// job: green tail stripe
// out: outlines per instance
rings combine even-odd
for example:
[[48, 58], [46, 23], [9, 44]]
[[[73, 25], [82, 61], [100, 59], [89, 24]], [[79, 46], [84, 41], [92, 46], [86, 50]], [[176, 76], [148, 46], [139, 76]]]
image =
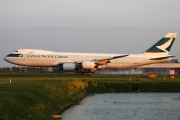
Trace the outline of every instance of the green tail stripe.
[[[154, 45], [145, 52], [166, 52], [156, 47], [157, 46], [158, 46], [162, 45], [170, 39], [172, 38], [163, 38]], [[171, 43], [171, 44], [165, 49], [169, 52], [174, 42], [175, 38], [174, 37]]]

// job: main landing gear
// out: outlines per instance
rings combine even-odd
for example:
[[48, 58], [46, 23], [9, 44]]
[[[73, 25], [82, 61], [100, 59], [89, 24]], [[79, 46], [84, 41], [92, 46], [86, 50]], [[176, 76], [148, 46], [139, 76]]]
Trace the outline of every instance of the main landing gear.
[[95, 74], [95, 70], [83, 69], [85, 70], [81, 70], [81, 75], [91, 75]]

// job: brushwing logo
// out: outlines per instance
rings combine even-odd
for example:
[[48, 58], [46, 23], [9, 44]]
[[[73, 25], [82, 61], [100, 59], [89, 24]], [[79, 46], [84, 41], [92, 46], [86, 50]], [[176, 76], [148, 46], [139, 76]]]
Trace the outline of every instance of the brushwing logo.
[[156, 46], [157, 48], [167, 53], [169, 52], [166, 50], [171, 44], [173, 40], [174, 36], [174, 34], [170, 39], [163, 44], [159, 46]]

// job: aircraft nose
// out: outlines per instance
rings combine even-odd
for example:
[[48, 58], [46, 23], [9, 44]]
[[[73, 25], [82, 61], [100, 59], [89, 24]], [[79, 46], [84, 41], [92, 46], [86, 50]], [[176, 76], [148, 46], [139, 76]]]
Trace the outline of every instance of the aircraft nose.
[[5, 56], [4, 59], [5, 61], [9, 62], [11, 59], [7, 56]]
[[8, 61], [7, 57], [4, 57], [4, 60], [7, 61]]

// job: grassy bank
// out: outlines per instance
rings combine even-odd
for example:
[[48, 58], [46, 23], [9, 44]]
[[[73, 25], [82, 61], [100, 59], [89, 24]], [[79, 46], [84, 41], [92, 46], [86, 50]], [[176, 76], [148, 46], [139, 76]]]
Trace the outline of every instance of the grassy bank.
[[51, 116], [53, 114], [58, 114], [64, 107], [70, 105], [68, 104], [73, 104], [78, 103], [79, 100], [87, 94], [85, 88], [88, 85], [84, 82], [78, 81], [74, 81], [54, 80], [47, 80], [44, 77], [45, 80], [38, 79], [37, 81], [36, 78], [20, 78], [18, 81], [18, 78], [12, 78], [12, 83], [4, 83], [0, 84], [0, 119], [3, 120], [12, 120], [10, 119], [19, 120], [33, 120], [52, 119]]
[[[58, 114], [66, 107], [73, 104], [78, 104], [79, 101], [88, 94], [93, 93], [119, 92], [180, 92], [180, 76], [175, 76], [175, 79], [170, 79], [170, 76], [165, 76], [166, 79], [164, 81], [164, 76], [158, 76], [158, 78], [151, 79], [147, 76], [125, 76], [127, 75], [121, 76], [75, 76], [73, 75], [69, 76], [65, 75], [60, 76], [52, 75], [41, 76], [33, 75], [35, 76], [23, 75], [1, 75], [0, 78], [0, 120], [10, 120], [14, 119], [19, 120], [32, 120], [52, 119], [51, 116], [53, 114]], [[10, 77], [12, 82], [11, 84], [9, 83]]]

